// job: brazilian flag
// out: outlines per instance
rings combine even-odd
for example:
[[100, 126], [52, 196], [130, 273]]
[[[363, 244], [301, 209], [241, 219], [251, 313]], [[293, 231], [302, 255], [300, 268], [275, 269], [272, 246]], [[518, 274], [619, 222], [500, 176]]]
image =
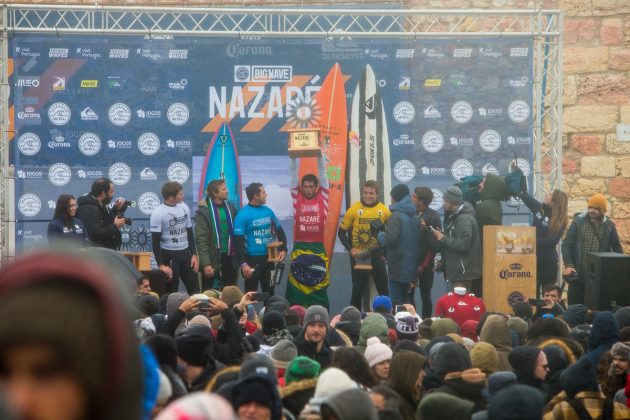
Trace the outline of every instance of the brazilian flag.
[[291, 262], [287, 285], [286, 296], [287, 300], [292, 304], [297, 304], [306, 307], [313, 305], [321, 305], [327, 308], [329, 307], [327, 292], [329, 281], [329, 275], [328, 270], [329, 262], [323, 243], [317, 243], [295, 242], [293, 250], [291, 254]]

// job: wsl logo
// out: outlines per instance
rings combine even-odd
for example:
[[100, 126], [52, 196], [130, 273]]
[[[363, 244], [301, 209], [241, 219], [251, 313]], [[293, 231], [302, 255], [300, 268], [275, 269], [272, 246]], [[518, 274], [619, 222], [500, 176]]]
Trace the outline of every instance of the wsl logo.
[[512, 263], [508, 269], [504, 269], [499, 272], [499, 277], [502, 279], [525, 278], [532, 278], [533, 276], [530, 271], [522, 271], [523, 266], [519, 263]]

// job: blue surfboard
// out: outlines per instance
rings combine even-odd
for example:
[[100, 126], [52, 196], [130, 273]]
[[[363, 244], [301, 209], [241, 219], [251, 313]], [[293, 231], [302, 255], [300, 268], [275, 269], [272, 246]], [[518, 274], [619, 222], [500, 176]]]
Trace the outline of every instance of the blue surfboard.
[[212, 180], [219, 179], [225, 179], [229, 194], [228, 198], [237, 208], [241, 208], [241, 174], [238, 155], [234, 137], [228, 123], [224, 122], [219, 129], [214, 135], [208, 148], [203, 165], [199, 189], [199, 197], [205, 197], [205, 193], [207, 186]]

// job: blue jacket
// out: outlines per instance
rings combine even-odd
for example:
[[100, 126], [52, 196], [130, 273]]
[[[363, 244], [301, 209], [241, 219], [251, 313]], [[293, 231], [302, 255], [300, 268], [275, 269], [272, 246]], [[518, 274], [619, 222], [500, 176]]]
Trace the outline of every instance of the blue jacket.
[[408, 195], [400, 201], [390, 206], [393, 215], [388, 219], [386, 226], [385, 231], [380, 233], [378, 238], [380, 243], [386, 247], [387, 251], [387, 262], [390, 280], [403, 283], [417, 282], [417, 272], [420, 262], [420, 232], [419, 221], [416, 215], [416, 208]]

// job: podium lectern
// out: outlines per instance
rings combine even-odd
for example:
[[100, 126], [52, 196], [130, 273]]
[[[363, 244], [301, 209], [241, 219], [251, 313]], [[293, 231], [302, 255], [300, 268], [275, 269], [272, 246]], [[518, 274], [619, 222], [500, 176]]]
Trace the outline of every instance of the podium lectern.
[[508, 314], [512, 313], [511, 303], [536, 297], [536, 232], [534, 227], [516, 226], [500, 226], [484, 226], [483, 235], [483, 301], [488, 311], [496, 311]]

